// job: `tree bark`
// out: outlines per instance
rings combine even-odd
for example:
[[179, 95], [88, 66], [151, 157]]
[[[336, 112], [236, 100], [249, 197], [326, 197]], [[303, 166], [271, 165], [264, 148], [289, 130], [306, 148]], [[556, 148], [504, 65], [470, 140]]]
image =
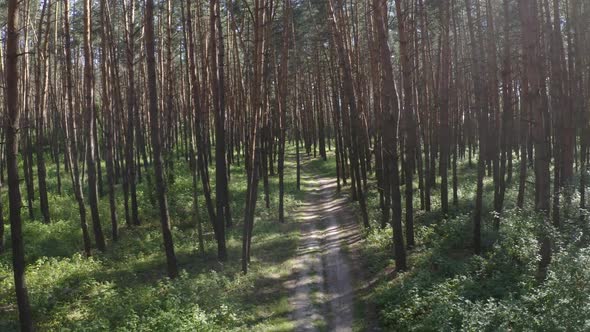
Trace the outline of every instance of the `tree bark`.
[[124, 181], [124, 185], [128, 189], [131, 202], [131, 213], [127, 221], [127, 225], [139, 225], [140, 221], [138, 211], [137, 193], [136, 184], [136, 167], [134, 155], [135, 154], [134, 139], [136, 135], [135, 132], [137, 127], [135, 118], [136, 112], [135, 79], [134, 62], [135, 53], [134, 49], [135, 21], [134, 23], [135, 13], [135, 2], [130, 0], [127, 6], [124, 6], [127, 12], [125, 13], [126, 25], [126, 29], [125, 33], [126, 39], [126, 49], [128, 82], [127, 91], [127, 110], [128, 114], [127, 119], [126, 156], [126, 171]]
[[[528, 82], [523, 87], [523, 94], [530, 111], [532, 127], [532, 138], [535, 151], [534, 157], [535, 175], [535, 208], [543, 217], [542, 223], [548, 224], [550, 209], [550, 159], [551, 153], [550, 148], [549, 121], [549, 115], [542, 88], [542, 82], [544, 74], [540, 57], [541, 50], [539, 41], [540, 33], [539, 28], [538, 9], [536, 0], [520, 0], [520, 14], [522, 26], [522, 37], [524, 68]], [[538, 278], [542, 280], [546, 277], [547, 268], [551, 260], [551, 242], [548, 234], [543, 233], [540, 239], [541, 244], [540, 251], [541, 258], [539, 265]]]
[[291, 0], [284, 0], [283, 15], [283, 42], [281, 52], [281, 57], [280, 70], [278, 82], [279, 86], [279, 126], [278, 161], [279, 187], [279, 206], [278, 210], [280, 223], [285, 223], [284, 212], [284, 194], [285, 190], [284, 185], [284, 169], [285, 155], [286, 121], [288, 90], [287, 91], [288, 83], [289, 47], [290, 27], [290, 4]]
[[93, 229], [97, 248], [101, 251], [106, 251], [106, 245], [100, 221], [100, 217], [98, 207], [98, 188], [96, 162], [95, 136], [96, 126], [96, 118], [94, 98], [94, 87], [93, 62], [91, 36], [92, 23], [91, 18], [91, 0], [84, 0], [84, 104], [86, 116], [86, 125], [87, 147], [86, 155], [88, 182], [89, 201], [91, 212]]
[[155, 173], [155, 180], [160, 213], [160, 219], [167, 264], [168, 275], [171, 279], [178, 277], [178, 271], [170, 224], [169, 210], [167, 198], [167, 190], [164, 176], [161, 137], [160, 116], [158, 112], [158, 100], [155, 62], [153, 10], [153, 0], [145, 0], [145, 24], [144, 28], [145, 50], [147, 66], [147, 75], [148, 91], [149, 95], [148, 104], [150, 119], [152, 151]]
[[440, 190], [441, 200], [441, 207], [442, 213], [446, 215], [449, 211], [448, 204], [448, 165], [450, 144], [449, 137], [449, 95], [450, 73], [450, 47], [449, 32], [450, 24], [449, 1], [443, 1], [441, 9], [441, 61], [440, 92], [439, 96], [440, 100], [439, 111], [439, 128], [440, 164], [441, 186]]
[[407, 12], [408, 8], [402, 5], [402, 0], [396, 0], [395, 4], [398, 15], [398, 23], [400, 50], [400, 58], [403, 80], [403, 111], [405, 122], [405, 132], [406, 136], [405, 147], [405, 170], [404, 174], [405, 180], [405, 196], [406, 238], [407, 246], [410, 248], [415, 245], [414, 237], [413, 198], [413, 175], [415, 167], [416, 129], [413, 106], [412, 77], [412, 65], [410, 57], [408, 44], [409, 16]]
[[[37, 160], [37, 176], [39, 191], [41, 213], [43, 217], [43, 222], [47, 224], [50, 223], [50, 217], [46, 178], [47, 174], [44, 151], [44, 143], [45, 112], [47, 105], [47, 89], [49, 77], [48, 73], [49, 69], [49, 60], [48, 49], [49, 33], [51, 18], [51, 0], [46, 0], [43, 4], [39, 21], [37, 51], [39, 55], [36, 66], [36, 74], [35, 83], [36, 87], [35, 110], [35, 118], [36, 140], [35, 149]], [[47, 22], [44, 30], [43, 23], [45, 17]]]
[[72, 185], [78, 208], [83, 239], [85, 253], [88, 258], [91, 254], [91, 242], [86, 217], [86, 210], [79, 171], [77, 129], [74, 114], [74, 107], [73, 78], [72, 61], [70, 40], [69, 9], [69, 0], [63, 0], [64, 4], [64, 13], [63, 17], [64, 23], [64, 35], [65, 43], [64, 47], [65, 57], [65, 91], [67, 114], [65, 117], [65, 146], [71, 170], [70, 175], [71, 175]]
[[216, 184], [215, 188], [216, 192], [216, 212], [218, 255], [219, 261], [226, 261], [227, 255], [225, 241], [225, 232], [226, 212], [228, 205], [228, 185], [227, 172], [225, 128], [225, 112], [224, 63], [223, 31], [217, 29], [217, 20], [220, 20], [219, 13], [219, 0], [210, 0], [210, 45], [211, 85], [212, 85], [214, 109], [215, 133], [215, 166]]
[[380, 53], [380, 59], [382, 67], [382, 77], [383, 111], [384, 115], [382, 132], [383, 134], [384, 162], [384, 171], [386, 175], [388, 186], [385, 190], [391, 193], [392, 207], [393, 212], [392, 217], [393, 238], [395, 253], [396, 269], [402, 271], [407, 269], [406, 254], [403, 237], [403, 230], [401, 220], [401, 196], [399, 186], [399, 178], [397, 148], [397, 124], [399, 109], [397, 92], [395, 86], [390, 50], [387, 41], [387, 4], [386, 0], [373, 0], [373, 7]]
[[[104, 122], [104, 126], [106, 146], [106, 160], [107, 182], [109, 201], [109, 206], [111, 225], [111, 234], [114, 242], [118, 240], [118, 219], [116, 207], [116, 200], [114, 182], [114, 173], [113, 150], [114, 141], [113, 122], [113, 110], [110, 100], [113, 99], [108, 82], [109, 75], [108, 64], [108, 34], [107, 30], [109, 25], [106, 0], [101, 0], [100, 4], [101, 8], [101, 39], [102, 61], [101, 65], [102, 75], [102, 107]], [[117, 77], [112, 77], [114, 83]]]
[[21, 209], [22, 205], [19, 184], [20, 180], [18, 172], [18, 133], [20, 122], [20, 112], [18, 104], [18, 60], [19, 38], [18, 16], [19, 0], [8, 0], [7, 13], [6, 46], [7, 53], [6, 57], [5, 84], [6, 115], [5, 124], [7, 168], [8, 181], [9, 213], [11, 228], [12, 258], [15, 288], [21, 331], [33, 331], [33, 324], [25, 277], [25, 262], [24, 243], [22, 233]]

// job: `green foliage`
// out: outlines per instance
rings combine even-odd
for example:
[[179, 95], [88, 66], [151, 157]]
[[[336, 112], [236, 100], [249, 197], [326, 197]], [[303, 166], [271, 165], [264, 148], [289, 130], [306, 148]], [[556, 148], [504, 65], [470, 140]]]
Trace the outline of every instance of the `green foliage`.
[[[223, 296], [224, 290], [227, 285], [228, 281], [214, 272], [210, 272], [193, 279], [184, 271], [180, 278], [174, 281], [165, 280], [139, 287], [132, 287], [120, 291], [115, 283], [107, 281], [101, 282], [89, 278], [78, 290], [81, 296], [76, 301], [79, 305], [78, 310], [73, 311], [69, 308], [64, 312], [66, 319], [59, 319], [48, 323], [49, 328], [73, 330], [102, 331], [106, 330], [129, 331], [212, 331], [217, 329], [221, 326], [233, 326], [237, 324], [236, 308], [229, 308], [225, 303], [229, 301]], [[207, 310], [202, 309], [198, 303], [202, 304]], [[220, 295], [214, 298], [212, 294]]]
[[[507, 200], [508, 207], [502, 214], [500, 232], [493, 231], [491, 214], [484, 219], [482, 233], [485, 250], [481, 256], [472, 255], [472, 211], [461, 210], [462, 204], [444, 219], [435, 212], [419, 212], [416, 217], [416, 247], [409, 253], [410, 271], [390, 277], [383, 277], [377, 287], [372, 290], [371, 297], [377, 306], [381, 323], [387, 330], [410, 331], [587, 331], [590, 327], [590, 250], [588, 246], [587, 223], [581, 223], [574, 208], [563, 208], [563, 226], [560, 231], [544, 225], [543, 216], [536, 213], [528, 206], [523, 210], [511, 207], [515, 190], [509, 189]], [[363, 244], [363, 255], [368, 268], [375, 274], [394, 264], [391, 259], [392, 241], [391, 228], [369, 231]], [[539, 261], [539, 239], [541, 234], [548, 234], [556, 247], [546, 280], [540, 283], [536, 280]], [[460, 200], [466, 199], [466, 205], [472, 198], [467, 188], [474, 185], [471, 172], [467, 171], [460, 179], [466, 188], [460, 194]], [[485, 191], [484, 200], [487, 212], [491, 201], [490, 191]], [[571, 203], [563, 205], [577, 207], [577, 197], [573, 194]], [[377, 208], [378, 197], [374, 197], [368, 204]]]
[[[174, 166], [175, 180], [168, 188], [172, 230], [181, 276], [171, 281], [165, 275], [166, 270], [157, 207], [150, 203], [149, 194], [153, 186], [148, 179], [150, 171], [142, 170], [142, 180], [137, 187], [141, 227], [126, 227], [121, 184], [117, 186], [117, 203], [120, 231], [119, 241], [107, 243], [107, 252], [101, 253], [93, 249], [93, 256], [89, 258], [82, 257], [82, 238], [77, 206], [72, 192], [68, 174], [62, 172], [62, 196], [57, 193], [55, 164], [48, 164], [49, 180], [49, 195], [52, 223], [47, 225], [40, 222], [40, 214], [35, 200], [36, 220], [30, 220], [23, 208], [23, 228], [27, 266], [26, 276], [35, 323], [38, 330], [49, 331], [195, 331], [290, 329], [288, 295], [282, 284], [291, 272], [288, 259], [295, 255], [298, 238], [297, 227], [290, 216], [302, 197], [296, 190], [294, 160], [286, 160], [285, 189], [285, 206], [288, 223], [282, 224], [277, 223], [278, 189], [278, 176], [270, 177], [271, 208], [267, 210], [262, 203], [258, 205], [252, 247], [252, 264], [248, 275], [244, 276], [240, 269], [240, 261], [242, 222], [246, 191], [246, 178], [243, 166], [232, 165], [230, 187], [234, 227], [228, 230], [227, 238], [229, 261], [221, 264], [216, 261], [216, 245], [199, 183], [198, 193], [199, 215], [204, 229], [205, 253], [199, 253], [193, 205], [192, 177], [187, 164], [179, 159]], [[12, 275], [11, 254], [9, 250], [0, 256], [0, 331], [14, 331], [19, 330]], [[109, 200], [104, 196], [99, 205], [104, 234], [110, 235]], [[3, 190], [0, 194], [6, 205], [7, 195]], [[10, 249], [10, 235], [6, 244]], [[259, 200], [264, 200], [262, 189]], [[214, 180], [214, 168], [210, 175]], [[92, 239], [92, 228], [88, 219]]]

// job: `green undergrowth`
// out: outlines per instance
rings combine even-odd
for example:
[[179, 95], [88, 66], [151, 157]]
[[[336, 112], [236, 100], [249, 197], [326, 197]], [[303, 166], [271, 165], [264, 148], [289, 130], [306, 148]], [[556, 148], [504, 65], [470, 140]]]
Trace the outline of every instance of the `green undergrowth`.
[[[203, 224], [205, 237], [205, 253], [199, 253], [192, 198], [192, 179], [186, 162], [180, 156], [175, 160], [173, 178], [168, 191], [172, 229], [176, 253], [181, 272], [179, 278], [170, 281], [166, 276], [164, 254], [157, 209], [150, 201], [154, 196], [144, 171], [138, 187], [139, 212], [142, 225], [134, 227], [126, 227], [121, 184], [117, 185], [117, 198], [120, 229], [120, 240], [114, 243], [110, 237], [110, 221], [107, 195], [100, 199], [103, 231], [108, 240], [105, 254], [94, 250], [91, 258], [83, 258], [81, 234], [77, 209], [69, 181], [69, 174], [62, 173], [62, 195], [57, 194], [56, 168], [54, 164], [48, 164], [49, 199], [52, 224], [42, 224], [37, 199], [35, 203], [35, 219], [29, 220], [27, 209], [23, 207], [23, 227], [27, 265], [26, 276], [35, 324], [38, 330], [47, 331], [242, 331], [258, 330], [287, 331], [293, 328], [289, 315], [288, 293], [283, 284], [291, 273], [288, 260], [295, 255], [298, 241], [298, 228], [293, 224], [294, 212], [303, 195], [296, 191], [295, 158], [286, 160], [285, 185], [286, 224], [278, 224], [278, 176], [270, 176], [270, 209], [265, 209], [263, 185], [261, 180], [252, 247], [252, 261], [248, 275], [241, 274], [241, 245], [242, 223], [246, 192], [245, 171], [236, 164], [231, 167], [230, 198], [234, 225], [227, 233], [228, 261], [220, 264], [216, 258], [216, 246], [199, 185], [199, 215]], [[17, 314], [12, 275], [10, 249], [0, 257], [0, 331], [18, 330]], [[1, 198], [7, 207], [7, 197], [3, 190]], [[10, 232], [5, 208], [6, 234]], [[23, 202], [26, 207], [25, 189], [23, 185]], [[292, 154], [294, 149], [288, 146], [287, 154]], [[214, 166], [209, 176], [214, 180]], [[10, 235], [5, 246], [10, 247]]]
[[[484, 216], [482, 234], [484, 251], [480, 257], [472, 254], [472, 215], [475, 199], [476, 169], [462, 162], [459, 166], [458, 206], [452, 206], [447, 217], [440, 214], [439, 187], [433, 193], [432, 213], [420, 210], [420, 200], [416, 181], [414, 199], [416, 246], [408, 252], [409, 270], [402, 273], [394, 273], [393, 250], [391, 227], [380, 229], [379, 197], [375, 190], [369, 191], [368, 202], [372, 229], [365, 232], [361, 253], [368, 274], [377, 278], [377, 282], [363, 298], [364, 302], [375, 306], [380, 325], [384, 330], [399, 331], [588, 331], [590, 327], [590, 258], [588, 223], [580, 221], [579, 215], [587, 211], [578, 211], [579, 197], [574, 193], [561, 204], [563, 226], [560, 231], [543, 226], [542, 217], [534, 212], [531, 201], [534, 196], [532, 170], [528, 177], [525, 207], [521, 210], [515, 207], [518, 184], [518, 162], [514, 168], [514, 179], [507, 189], [505, 201], [505, 210], [501, 215], [501, 224], [499, 232], [493, 231], [493, 185], [490, 177], [486, 177], [484, 184]], [[548, 234], [556, 245], [546, 281], [541, 283], [536, 280], [539, 261], [539, 234]], [[448, 192], [452, 200], [452, 186]]]

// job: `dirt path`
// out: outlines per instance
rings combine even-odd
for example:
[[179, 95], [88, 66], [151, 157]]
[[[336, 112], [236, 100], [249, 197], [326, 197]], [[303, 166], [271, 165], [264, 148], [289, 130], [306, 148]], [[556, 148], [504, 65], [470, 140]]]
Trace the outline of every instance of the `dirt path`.
[[330, 331], [352, 331], [354, 300], [354, 285], [350, 259], [346, 252], [345, 248], [359, 240], [360, 236], [354, 215], [354, 211], [350, 208], [348, 198], [337, 196], [335, 179], [313, 177], [314, 188], [307, 193], [305, 204], [300, 208], [296, 217], [302, 224], [301, 234], [302, 240], [298, 250], [298, 254], [293, 263], [293, 278], [286, 284], [291, 290], [291, 294], [289, 301], [293, 309], [292, 316], [296, 331], [316, 331], [326, 329]]

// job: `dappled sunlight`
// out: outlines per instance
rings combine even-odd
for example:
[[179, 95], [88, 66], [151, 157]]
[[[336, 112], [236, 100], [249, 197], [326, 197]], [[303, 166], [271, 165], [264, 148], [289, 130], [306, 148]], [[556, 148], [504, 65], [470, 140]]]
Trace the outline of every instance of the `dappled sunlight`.
[[[288, 286], [292, 294], [289, 299], [293, 309], [293, 317], [297, 331], [306, 331], [315, 330], [319, 319], [330, 331], [351, 331], [352, 325], [354, 288], [352, 281], [352, 273], [348, 256], [345, 249], [359, 241], [362, 236], [359, 231], [354, 212], [350, 208], [350, 202], [347, 198], [336, 193], [336, 183], [332, 177], [310, 176], [305, 178], [306, 201], [299, 206], [295, 215], [301, 228], [302, 240], [297, 251], [298, 256], [292, 264], [293, 270], [292, 280]], [[304, 169], [308, 172], [314, 168], [307, 163]]]

